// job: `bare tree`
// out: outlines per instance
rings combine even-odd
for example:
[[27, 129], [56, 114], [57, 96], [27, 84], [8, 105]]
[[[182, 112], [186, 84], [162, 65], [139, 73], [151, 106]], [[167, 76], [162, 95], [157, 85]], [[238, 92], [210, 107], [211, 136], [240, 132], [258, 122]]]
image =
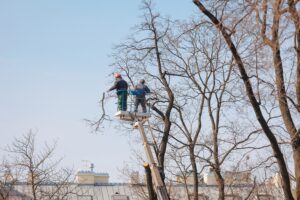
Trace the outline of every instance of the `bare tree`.
[[6, 159], [3, 159], [3, 160], [0, 166], [0, 199], [6, 200], [7, 198], [8, 200], [12, 192], [13, 194], [14, 188], [14, 187], [17, 181], [16, 174], [14, 174], [11, 168], [11, 167]]
[[[239, 97], [232, 90], [227, 88], [227, 83], [235, 86], [237, 75], [233, 79], [231, 75], [235, 64], [232, 57], [224, 55], [226, 49], [216, 32], [205, 35], [209, 28], [204, 28], [201, 34], [197, 33], [199, 27], [210, 24], [205, 21], [187, 25], [183, 23], [181, 28], [177, 26], [178, 21], [174, 22], [168, 19], [161, 21], [159, 15], [153, 15], [151, 5], [146, 2], [145, 21], [125, 43], [117, 46], [114, 58], [118, 70], [123, 72], [133, 84], [135, 79], [142, 77], [146, 79], [153, 91], [152, 99], [152, 108], [156, 116], [152, 122], [160, 148], [156, 151], [160, 166], [165, 160], [164, 154], [166, 153], [166, 144], [170, 144], [174, 148], [187, 150], [193, 177], [193, 193], [198, 194], [198, 171], [199, 160], [205, 160], [207, 165], [212, 166], [218, 177], [220, 199], [224, 199], [224, 182], [221, 171], [221, 166], [228, 158], [230, 154], [239, 148], [255, 134], [260, 131], [252, 130], [242, 138], [237, 139], [238, 134], [233, 134], [229, 141], [227, 134], [230, 133], [228, 122], [221, 116], [223, 105], [228, 103], [226, 112], [230, 113], [233, 106], [228, 104], [237, 102]], [[200, 139], [203, 124], [207, 118], [212, 126], [204, 125], [206, 130], [210, 129], [212, 146], [205, 144], [208, 140]], [[199, 151], [204, 149], [207, 158], [199, 157]], [[171, 138], [164, 141], [165, 135]], [[173, 125], [173, 129], [169, 128], [169, 123]], [[197, 195], [193, 195], [195, 200], [199, 197]], [[221, 133], [224, 134], [224, 138], [220, 138]], [[219, 147], [221, 140], [223, 146]], [[171, 115], [169, 109], [173, 110]], [[212, 41], [206, 44], [205, 41]], [[235, 119], [231, 121], [233, 125]]]
[[[133, 86], [137, 79], [144, 78], [152, 90], [152, 94], [148, 101], [151, 105], [152, 111], [151, 126], [154, 131], [154, 140], [153, 144], [158, 162], [163, 171], [171, 166], [166, 166], [172, 162], [185, 175], [192, 171], [193, 177], [193, 199], [197, 199], [198, 189], [198, 175], [205, 167], [211, 166], [217, 176], [219, 191], [219, 199], [225, 199], [225, 181], [221, 174], [230, 166], [237, 170], [261, 170], [264, 165], [273, 164], [275, 158], [284, 181], [283, 188], [287, 199], [291, 197], [291, 188], [287, 163], [284, 157], [284, 153], [290, 151], [290, 144], [286, 136], [287, 131], [280, 118], [278, 111], [280, 107], [274, 94], [277, 90], [273, 81], [274, 77], [270, 75], [272, 63], [269, 59], [271, 53], [266, 51], [261, 39], [257, 34], [256, 25], [248, 25], [256, 18], [252, 15], [257, 7], [242, 1], [233, 2], [217, 1], [205, 2], [214, 9], [215, 16], [207, 10], [200, 1], [194, 1], [204, 14], [210, 17], [210, 21], [201, 20], [191, 23], [175, 21], [165, 18], [154, 12], [151, 1], [143, 2], [144, 15], [142, 17], [142, 23], [136, 26], [133, 32], [127, 40], [115, 48], [113, 55], [115, 70], [120, 71]], [[267, 152], [251, 165], [245, 165], [250, 155], [256, 155], [263, 151]], [[108, 119], [104, 111], [102, 117], [92, 125], [98, 126]], [[265, 133], [271, 145], [267, 144], [259, 133]], [[254, 110], [255, 116], [246, 112], [249, 107]], [[291, 96], [288, 89], [287, 98], [291, 101]], [[237, 9], [240, 15], [233, 14]], [[212, 29], [215, 24], [218, 29]], [[262, 67], [265, 63], [269, 67]], [[186, 193], [190, 192], [186, 186]], [[171, 174], [176, 173], [170, 170]]]
[[[294, 157], [295, 176], [299, 178], [299, 151], [300, 145], [294, 141], [299, 141], [299, 129], [297, 130], [294, 124], [291, 113], [296, 113], [290, 109], [297, 109], [298, 106], [294, 103], [295, 107], [290, 107], [287, 100], [294, 102], [289, 96], [286, 89], [286, 83], [284, 79], [283, 64], [280, 48], [288, 44], [280, 42], [288, 39], [288, 34], [283, 30], [290, 30], [288, 22], [280, 26], [280, 20], [284, 20], [282, 16], [287, 11], [293, 14], [294, 24], [296, 24], [295, 31], [295, 41], [298, 41], [299, 30], [296, 13], [295, 14], [296, 4], [300, 1], [261, 1], [229, 2], [222, 2], [214, 1], [210, 5], [214, 11], [212, 12], [207, 9], [201, 1], [193, 0], [194, 4], [198, 7], [203, 14], [207, 16], [220, 32], [227, 44], [230, 51], [231, 51], [239, 70], [242, 81], [243, 80], [247, 94], [258, 121], [271, 144], [274, 156], [276, 158], [283, 181], [283, 189], [286, 199], [293, 199], [287, 165], [275, 134], [265, 117], [263, 113], [261, 104], [254, 91], [255, 86], [251, 81], [251, 77], [247, 71], [245, 59], [241, 58], [241, 49], [238, 49], [233, 40], [235, 34], [239, 34], [244, 31], [238, 28], [240, 24], [247, 19], [252, 18], [248, 21], [255, 22], [256, 17], [261, 35], [261, 40], [272, 49], [273, 61], [273, 68], [275, 72], [275, 81], [277, 97], [274, 96], [278, 101], [280, 111], [285, 127], [291, 138]], [[296, 178], [296, 186], [297, 190], [296, 199], [299, 199], [299, 179]], [[249, 41], [259, 45], [249, 35]], [[300, 84], [295, 84], [297, 90]], [[294, 119], [298, 119], [297, 115], [294, 115]], [[270, 3], [272, 9], [268, 8]], [[297, 48], [299, 44], [295, 43]], [[299, 67], [296, 67], [298, 73]], [[252, 57], [256, 56], [253, 53]], [[288, 7], [284, 7], [288, 4]], [[219, 15], [213, 13], [219, 13]], [[296, 60], [300, 59], [296, 57]]]
[[[225, 182], [222, 174], [225, 170], [220, 167], [226, 163], [230, 163], [230, 156], [237, 157], [237, 151], [243, 151], [245, 144], [255, 146], [253, 138], [262, 131], [255, 128], [247, 128], [242, 129], [238, 126], [238, 122], [243, 123], [239, 116], [234, 116], [233, 111], [237, 106], [234, 104], [241, 104], [241, 98], [236, 95], [238, 88], [235, 87], [238, 77], [234, 70], [234, 64], [233, 59], [225, 54], [226, 50], [225, 45], [216, 32], [210, 31], [210, 34], [207, 33], [211, 25], [203, 20], [198, 23], [194, 23], [188, 24], [184, 21], [180, 26], [178, 35], [172, 35], [165, 41], [165, 47], [169, 52], [168, 60], [170, 68], [168, 75], [177, 78], [176, 90], [174, 91], [175, 97], [175, 110], [174, 117], [172, 122], [177, 129], [175, 132], [180, 133], [183, 137], [177, 134], [172, 133], [170, 142], [175, 154], [174, 158], [177, 166], [181, 165], [183, 167], [186, 163], [179, 162], [182, 158], [178, 155], [185, 150], [189, 152], [191, 171], [193, 175], [193, 194], [198, 194], [198, 174], [197, 165], [210, 166], [216, 174], [219, 188], [219, 199], [225, 199]], [[193, 195], [193, 199], [198, 199], [197, 195]], [[186, 170], [181, 173], [186, 174]], [[247, 127], [245, 123], [243, 127]]]
[[50, 146], [46, 142], [42, 150], [38, 150], [35, 139], [36, 135], [30, 131], [29, 133], [24, 135], [20, 138], [16, 138], [14, 142], [5, 149], [9, 154], [11, 158], [9, 161], [11, 167], [20, 172], [17, 178], [18, 182], [25, 182], [28, 186], [30, 191], [28, 195], [32, 196], [33, 200], [52, 199], [68, 199], [68, 195], [74, 192], [74, 188], [72, 188], [70, 184], [72, 176], [72, 170], [67, 169], [65, 168], [59, 169], [59, 164], [61, 159], [57, 160], [53, 159], [54, 155], [55, 145]]
[[162, 41], [169, 29], [168, 20], [160, 17], [159, 14], [154, 13], [153, 6], [151, 1], [143, 1], [143, 9], [145, 12], [143, 18], [143, 22], [138, 26], [136, 28], [135, 34], [132, 34], [127, 41], [122, 44], [116, 46], [113, 56], [115, 59], [114, 66], [118, 66], [115, 68], [125, 74], [132, 84], [134, 84], [136, 80], [141, 78], [146, 79], [146, 83], [149, 84], [152, 91], [152, 97], [148, 101], [149, 104], [151, 100], [151, 108], [154, 114], [153, 120], [151, 120], [152, 127], [157, 134], [155, 150], [156, 155], [159, 167], [161, 168], [162, 179], [164, 180], [164, 168], [165, 156], [171, 128], [171, 113], [173, 109], [174, 101], [174, 96], [169, 77], [166, 74], [166, 64], [164, 61], [163, 45]]

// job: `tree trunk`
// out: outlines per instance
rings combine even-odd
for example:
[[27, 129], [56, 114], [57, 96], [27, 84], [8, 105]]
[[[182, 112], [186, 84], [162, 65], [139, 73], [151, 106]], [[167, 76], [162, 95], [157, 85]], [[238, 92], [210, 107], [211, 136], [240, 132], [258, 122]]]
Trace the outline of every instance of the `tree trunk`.
[[296, 94], [298, 106], [298, 112], [300, 112], [300, 14], [296, 7], [297, 1], [289, 0], [288, 0], [289, 10], [289, 12], [291, 15], [292, 20], [294, 24], [295, 32], [295, 47], [297, 58], [297, 64], [296, 79], [297, 77], [296, 84]]
[[293, 146], [293, 152], [294, 164], [296, 180], [296, 194], [295, 199], [300, 200], [300, 141], [298, 140], [297, 146]]
[[[295, 89], [296, 87], [297, 107], [299, 113], [300, 111], [300, 14], [297, 10], [296, 5], [297, 2], [293, 1], [294, 0], [289, 0], [288, 2], [289, 8], [289, 12], [291, 15], [295, 30], [295, 47], [297, 58], [296, 82]], [[297, 135], [293, 136], [292, 142], [293, 148], [294, 165], [296, 180], [296, 199], [299, 200], [300, 198], [300, 127], [298, 127]]]
[[225, 185], [224, 180], [222, 176], [219, 168], [215, 169], [214, 168], [214, 172], [215, 172], [218, 184], [218, 189], [219, 193], [218, 196], [218, 200], [224, 200], [225, 198], [225, 194], [224, 189], [225, 191]]
[[229, 48], [233, 55], [244, 83], [247, 94], [258, 121], [260, 124], [265, 134], [270, 141], [273, 152], [274, 157], [276, 158], [283, 181], [282, 182], [284, 195], [286, 200], [294, 200], [291, 190], [289, 175], [287, 168], [286, 163], [275, 136], [268, 125], [261, 111], [260, 106], [254, 94], [251, 82], [245, 68], [240, 56], [235, 46], [232, 41], [230, 35], [226, 31], [223, 25], [213, 14], [209, 12], [199, 0], [193, 0], [194, 4], [199, 8], [201, 12], [205, 14], [214, 24], [219, 30], [222, 34]]
[[165, 154], [169, 137], [169, 134], [171, 126], [171, 122], [168, 120], [170, 120], [169, 118], [165, 120], [165, 125], [162, 139], [160, 145], [159, 149], [158, 158], [159, 165], [161, 169], [162, 174], [164, 175], [162, 177], [163, 183], [165, 178], [164, 173], [164, 162]]
[[[151, 30], [153, 34], [153, 42], [158, 70], [161, 81], [164, 86], [169, 98], [168, 105], [166, 111], [164, 115], [164, 127], [162, 139], [159, 147], [158, 160], [159, 164], [161, 168], [162, 172], [164, 175], [164, 162], [165, 154], [168, 142], [171, 125], [170, 117], [174, 102], [174, 95], [165, 76], [166, 75], [163, 69], [161, 58], [161, 56], [159, 46], [159, 41], [160, 39], [157, 32], [155, 21], [155, 17], [154, 17], [151, 12]], [[162, 177], [163, 182], [164, 182], [165, 176], [163, 175]]]
[[295, 126], [289, 109], [288, 104], [286, 97], [286, 91], [284, 81], [283, 69], [279, 46], [279, 43], [276, 43], [275, 47], [273, 51], [273, 59], [275, 70], [277, 93], [278, 98], [279, 106], [283, 120], [288, 132], [290, 135], [292, 142], [293, 153], [294, 163], [296, 182], [296, 199], [300, 199], [300, 150], [299, 137], [297, 133], [297, 130]]
[[190, 145], [189, 151], [192, 169], [193, 179], [193, 200], [198, 200], [198, 179], [197, 168], [195, 156], [194, 151], [194, 145]]
[[219, 192], [218, 196], [218, 200], [223, 200], [225, 199], [224, 188], [224, 180], [221, 174], [220, 164], [219, 159], [219, 154], [218, 149], [219, 151], [218, 144], [218, 134], [216, 130], [214, 130], [213, 133], [213, 137], [214, 153], [213, 151], [215, 165], [214, 167], [214, 171], [217, 177], [218, 188]]
[[144, 167], [146, 176], [146, 180], [149, 197], [149, 200], [157, 200], [157, 197], [154, 191], [152, 180], [151, 170], [149, 165], [148, 163], [144, 163]]
[[[276, 84], [279, 106], [284, 123], [291, 138], [292, 142], [294, 163], [296, 180], [296, 199], [300, 199], [300, 149], [299, 145], [297, 141], [299, 140], [298, 133], [292, 118], [289, 106], [288, 107], [287, 97], [284, 79], [284, 73], [280, 49], [279, 38], [279, 30], [280, 16], [281, 0], [277, 0], [274, 5], [274, 12], [272, 30], [272, 42], [273, 46], [271, 46], [273, 55], [273, 60], [275, 71]], [[297, 76], [296, 95], [299, 102], [299, 93], [298, 95], [300, 85], [299, 82], [299, 57], [299, 47], [296, 46], [297, 56]], [[289, 1], [289, 6], [290, 12], [295, 21], [295, 25], [297, 25], [297, 21], [299, 21], [294, 14], [295, 11]], [[295, 37], [299, 36], [299, 27], [295, 27]], [[299, 37], [298, 40], [299, 43]]]

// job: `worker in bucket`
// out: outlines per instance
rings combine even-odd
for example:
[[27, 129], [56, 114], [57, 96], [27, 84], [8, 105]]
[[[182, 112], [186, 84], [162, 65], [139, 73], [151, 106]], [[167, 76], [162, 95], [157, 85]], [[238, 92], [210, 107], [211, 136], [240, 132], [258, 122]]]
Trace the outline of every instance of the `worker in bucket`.
[[128, 84], [122, 77], [121, 74], [117, 73], [114, 74], [115, 80], [114, 85], [106, 92], [109, 92], [113, 90], [115, 90], [117, 91], [118, 101], [118, 110], [125, 111], [127, 110], [127, 106]]
[[146, 108], [146, 97], [145, 97], [147, 93], [150, 93], [150, 89], [145, 85], [145, 80], [143, 79], [141, 79], [137, 85], [135, 87], [135, 96], [134, 108], [134, 112], [137, 112], [139, 104], [141, 104], [143, 112], [144, 113], [146, 113], [147, 109]]

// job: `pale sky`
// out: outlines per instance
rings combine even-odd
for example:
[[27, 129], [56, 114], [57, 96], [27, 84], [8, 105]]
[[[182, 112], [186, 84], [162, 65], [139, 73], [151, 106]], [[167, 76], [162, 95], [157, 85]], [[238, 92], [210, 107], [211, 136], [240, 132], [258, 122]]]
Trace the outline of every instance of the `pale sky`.
[[[140, 21], [139, 17], [142, 13], [139, 8], [141, 4], [141, 0], [118, 1], [85, 0], [0, 0], [0, 118], [0, 148], [12, 142], [14, 137], [19, 137], [31, 129], [36, 132], [38, 141], [45, 141], [50, 142], [57, 140], [57, 157], [64, 157], [64, 163], [79, 170], [83, 165], [82, 159], [94, 162], [96, 171], [110, 173], [110, 182], [120, 182], [118, 168], [122, 168], [124, 164], [130, 160], [130, 138], [123, 133], [117, 133], [113, 127], [109, 127], [101, 134], [91, 134], [90, 129], [82, 119], [86, 118], [93, 119], [99, 115], [98, 101], [102, 92], [108, 89], [113, 78], [109, 76], [111, 59], [108, 55], [112, 52], [113, 45], [117, 44], [127, 37], [132, 27]], [[172, 18], [187, 19], [198, 11], [191, 1], [164, 0], [156, 2], [156, 8], [164, 15], [172, 16]], [[109, 113], [113, 118], [115, 104], [111, 101]], [[0, 156], [4, 155], [3, 151], [0, 151]]]

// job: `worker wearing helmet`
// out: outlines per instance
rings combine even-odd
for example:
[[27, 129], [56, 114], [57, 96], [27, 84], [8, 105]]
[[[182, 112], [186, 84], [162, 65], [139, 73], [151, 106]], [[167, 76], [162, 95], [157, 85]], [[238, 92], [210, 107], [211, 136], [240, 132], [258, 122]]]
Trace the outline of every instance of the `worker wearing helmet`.
[[115, 90], [117, 91], [118, 101], [118, 110], [125, 111], [127, 110], [127, 99], [128, 91], [127, 93], [128, 87], [128, 83], [123, 79], [122, 78], [121, 74], [117, 73], [115, 75], [114, 73], [115, 80], [114, 85], [107, 91], [109, 92], [113, 90]]
[[145, 85], [145, 81], [146, 80], [142, 79], [138, 82], [140, 83], [136, 85], [135, 88], [136, 94], [134, 106], [135, 105], [134, 113], [138, 111], [138, 107], [140, 103], [141, 104], [143, 112], [144, 113], [146, 113], [147, 109], [146, 111], [146, 100], [145, 95], [148, 93], [150, 93], [150, 89]]

